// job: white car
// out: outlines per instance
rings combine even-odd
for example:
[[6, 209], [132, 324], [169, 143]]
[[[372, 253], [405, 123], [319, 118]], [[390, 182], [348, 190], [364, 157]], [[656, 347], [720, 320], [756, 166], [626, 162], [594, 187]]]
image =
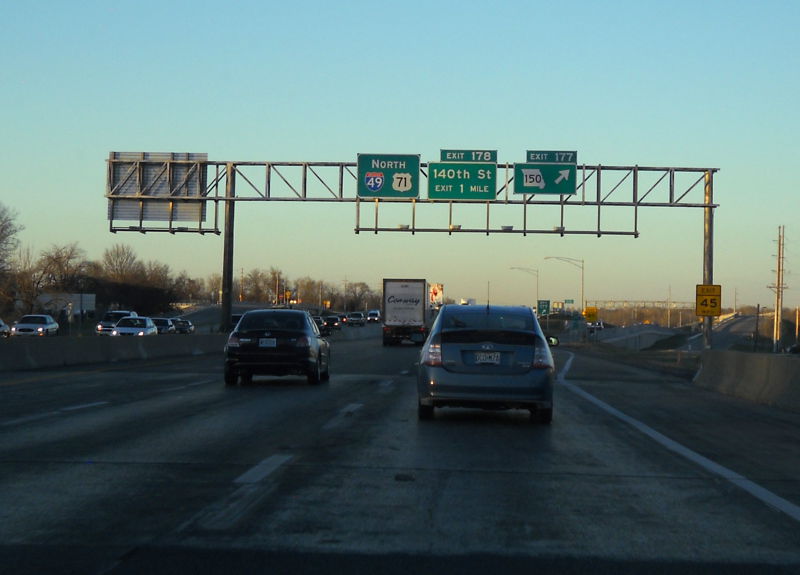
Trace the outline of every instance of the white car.
[[52, 316], [43, 314], [33, 314], [24, 316], [11, 327], [11, 336], [53, 336], [58, 334], [59, 324], [54, 320]]
[[128, 316], [119, 320], [111, 333], [111, 336], [145, 336], [158, 335], [158, 330], [152, 319], [148, 317], [134, 316]]
[[110, 335], [119, 320], [126, 317], [139, 315], [135, 312], [126, 310], [113, 310], [106, 312], [95, 328], [95, 333], [99, 335]]

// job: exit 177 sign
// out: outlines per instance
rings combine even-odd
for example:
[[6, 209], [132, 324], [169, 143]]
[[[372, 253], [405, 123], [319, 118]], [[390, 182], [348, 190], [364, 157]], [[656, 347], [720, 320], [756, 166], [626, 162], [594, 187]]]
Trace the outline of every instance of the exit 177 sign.
[[576, 193], [577, 162], [577, 151], [528, 151], [526, 155], [526, 163], [514, 164], [514, 194], [549, 194], [572, 195]]

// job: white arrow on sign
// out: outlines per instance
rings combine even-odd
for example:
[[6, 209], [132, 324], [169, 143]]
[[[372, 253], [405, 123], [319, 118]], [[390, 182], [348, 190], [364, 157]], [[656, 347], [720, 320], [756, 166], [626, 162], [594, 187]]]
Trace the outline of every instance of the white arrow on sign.
[[559, 171], [559, 177], [556, 179], [555, 184], [559, 184], [563, 181], [568, 180], [570, 172], [570, 170], [563, 170]]

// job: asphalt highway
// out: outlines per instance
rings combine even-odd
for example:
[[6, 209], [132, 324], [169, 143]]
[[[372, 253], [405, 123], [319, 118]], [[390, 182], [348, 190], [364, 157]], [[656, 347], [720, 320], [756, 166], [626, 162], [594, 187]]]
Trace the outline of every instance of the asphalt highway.
[[0, 374], [0, 564], [7, 573], [231, 573], [568, 573], [797, 573], [800, 566], [800, 414], [754, 405], [693, 387], [688, 380], [588, 357], [564, 345], [555, 352], [561, 374], [552, 425], [532, 424], [523, 411], [437, 410], [434, 421], [417, 421], [414, 373], [418, 347], [383, 347], [378, 336], [362, 340], [334, 342], [330, 383], [310, 387], [303, 378], [257, 378], [251, 387], [224, 388], [221, 355]]

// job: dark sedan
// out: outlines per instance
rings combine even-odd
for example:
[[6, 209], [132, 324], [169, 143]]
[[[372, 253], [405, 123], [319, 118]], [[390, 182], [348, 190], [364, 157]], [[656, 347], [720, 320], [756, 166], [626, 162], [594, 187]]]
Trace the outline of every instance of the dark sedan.
[[190, 320], [182, 318], [170, 318], [175, 328], [175, 332], [179, 334], [193, 334], [195, 331], [195, 327]]
[[557, 339], [545, 337], [532, 310], [525, 307], [468, 305], [447, 305], [442, 307], [421, 352], [418, 375], [418, 414], [420, 419], [431, 419], [434, 414], [434, 408], [446, 406], [493, 409], [530, 409], [532, 420], [548, 424], [552, 420], [553, 406], [554, 363], [549, 344], [558, 344]]
[[254, 375], [304, 375], [311, 385], [329, 379], [330, 347], [329, 342], [323, 338], [311, 315], [304, 311], [284, 309], [250, 310], [243, 315], [230, 335], [225, 348], [224, 378], [226, 386], [234, 386], [240, 379], [243, 384], [250, 383]]

